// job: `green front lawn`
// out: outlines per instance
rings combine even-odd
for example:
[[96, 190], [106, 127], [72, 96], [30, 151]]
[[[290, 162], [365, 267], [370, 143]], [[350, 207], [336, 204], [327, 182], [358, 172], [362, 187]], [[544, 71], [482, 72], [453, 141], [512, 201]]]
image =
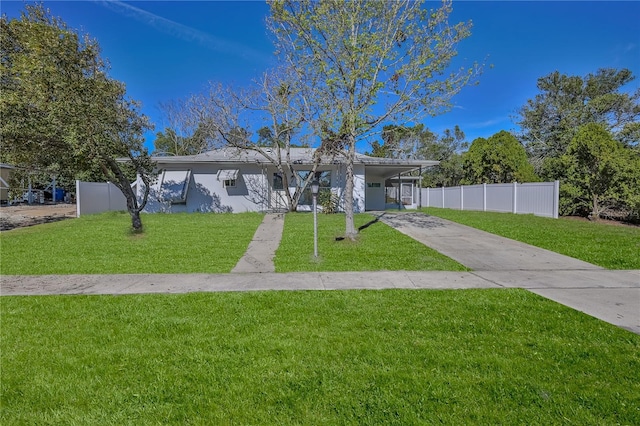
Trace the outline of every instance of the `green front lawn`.
[[76, 219], [3, 232], [0, 237], [2, 255], [0, 267], [1, 274], [22, 274], [31, 275], [54, 274], [110, 274], [133, 273], [226, 273], [231, 271], [245, 251], [263, 217], [256, 213], [230, 214], [143, 214], [144, 234], [137, 235], [130, 232], [130, 217], [127, 213], [111, 212], [97, 215], [89, 215]]
[[605, 223], [585, 222], [567, 218], [556, 219], [539, 217], [531, 215], [521, 215], [505, 213], [465, 211], [435, 208], [423, 208], [423, 212], [509, 238], [569, 256], [610, 269], [640, 269], [640, 227], [628, 226], [617, 226]]
[[336, 237], [344, 236], [345, 224], [345, 216], [341, 214], [326, 215], [322, 214], [318, 215], [318, 250], [319, 256], [317, 260], [313, 258], [313, 215], [309, 213], [291, 213], [286, 215], [282, 240], [274, 261], [277, 272], [310, 271], [365, 271], [388, 270], [438, 270], [459, 271], [468, 269], [451, 259], [429, 248], [381, 222], [370, 223], [376, 218], [368, 214], [355, 214], [355, 227], [370, 225], [361, 230], [356, 241], [344, 240], [337, 241]]
[[267, 292], [165, 295], [2, 297], [0, 423], [4, 425], [33, 424], [63, 425], [232, 424], [403, 424], [640, 424], [640, 336], [621, 329], [520, 289], [508, 290], [405, 290], [306, 292]]
[[[229, 273], [245, 251], [263, 217], [257, 213], [235, 214], [164, 214], [142, 215], [146, 231], [141, 235], [130, 234], [130, 217], [123, 213], [107, 213], [0, 233], [0, 272], [4, 274], [165, 273]], [[282, 243], [276, 254], [275, 263], [277, 272], [302, 271], [428, 270], [466, 270], [463, 266], [380, 222], [373, 223], [360, 231], [357, 241], [335, 240], [344, 234], [344, 215], [318, 215], [319, 259], [313, 259], [313, 216], [307, 213], [286, 214]], [[424, 212], [567, 255], [611, 269], [640, 269], [640, 228], [585, 222], [568, 219], [548, 219], [534, 216], [428, 208]], [[375, 218], [367, 213], [355, 216], [357, 228], [367, 224]]]
[[[128, 214], [111, 212], [97, 215], [88, 215], [77, 219], [4, 232], [0, 235], [1, 253], [0, 273], [10, 275], [156, 273], [229, 273], [245, 251], [263, 217], [258, 213], [235, 214], [159, 214], [143, 215], [144, 233], [140, 235], [130, 233], [130, 220]], [[463, 266], [380, 222], [374, 223], [360, 231], [357, 242], [334, 239], [344, 233], [344, 215], [319, 215], [319, 261], [313, 258], [313, 215], [305, 213], [286, 214], [282, 241], [275, 259], [277, 272], [306, 271], [428, 270], [466, 270]], [[356, 215], [356, 226], [363, 226], [374, 219], [370, 214]]]

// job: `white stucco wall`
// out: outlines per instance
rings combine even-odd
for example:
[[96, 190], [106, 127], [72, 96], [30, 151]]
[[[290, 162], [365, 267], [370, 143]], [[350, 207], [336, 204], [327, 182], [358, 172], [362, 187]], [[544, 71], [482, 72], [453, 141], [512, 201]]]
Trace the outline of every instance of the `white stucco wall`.
[[360, 213], [365, 211], [365, 200], [366, 192], [365, 173], [365, 169], [364, 165], [354, 165], [354, 192], [353, 196], [354, 204], [354, 213]]
[[[193, 164], [188, 166], [174, 165], [167, 165], [161, 168], [159, 172], [164, 169], [169, 170], [191, 170], [188, 187], [186, 203], [179, 204], [162, 201], [159, 182], [153, 185], [145, 211], [150, 212], [230, 212], [263, 211], [274, 207], [272, 202], [275, 195], [271, 188], [273, 175], [275, 168], [271, 167], [265, 167], [255, 164], [241, 164], [221, 166], [217, 164]], [[354, 212], [365, 212], [365, 197], [366, 189], [364, 165], [354, 165]], [[340, 208], [343, 208], [345, 177], [345, 166], [327, 166], [318, 170], [331, 170], [332, 191], [341, 198]], [[230, 188], [225, 188], [222, 180], [218, 180], [218, 172], [222, 169], [236, 169], [240, 170], [236, 183], [236, 187]], [[142, 188], [139, 188], [138, 197], [142, 197]], [[301, 206], [300, 210], [306, 210], [309, 206]]]
[[[264, 184], [265, 178], [260, 167], [256, 165], [230, 165], [220, 166], [216, 164], [195, 164], [188, 167], [174, 166], [166, 166], [166, 170], [180, 170], [191, 169], [191, 175], [189, 181], [186, 202], [181, 204], [163, 202], [160, 194], [158, 181], [152, 188], [145, 211], [150, 212], [237, 212], [259, 211], [264, 209]], [[218, 173], [220, 169], [236, 169], [240, 170], [237, 178], [235, 187], [224, 187], [222, 180], [218, 180]]]

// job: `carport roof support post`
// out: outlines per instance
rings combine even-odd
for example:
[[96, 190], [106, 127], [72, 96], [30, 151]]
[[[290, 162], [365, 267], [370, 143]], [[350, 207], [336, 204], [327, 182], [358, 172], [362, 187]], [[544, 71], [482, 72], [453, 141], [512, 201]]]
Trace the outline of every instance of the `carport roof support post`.
[[402, 186], [401, 173], [399, 173], [398, 176], [398, 181], [397, 196], [398, 210], [401, 210], [402, 206], [401, 205], [401, 194]]

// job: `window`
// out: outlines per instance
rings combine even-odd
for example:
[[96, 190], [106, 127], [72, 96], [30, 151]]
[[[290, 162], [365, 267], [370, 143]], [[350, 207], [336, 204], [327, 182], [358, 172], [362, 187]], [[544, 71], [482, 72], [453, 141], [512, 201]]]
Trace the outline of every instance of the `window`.
[[[315, 178], [320, 182], [319, 192], [330, 191], [331, 189], [331, 171], [321, 171], [315, 173]], [[302, 193], [299, 201], [299, 205], [312, 205], [313, 201], [313, 197], [310, 186], [307, 186]], [[309, 171], [299, 171], [298, 174], [299, 182], [303, 184], [311, 172]]]
[[380, 188], [381, 186], [380, 182], [368, 182], [367, 185], [367, 187], [372, 188]]
[[173, 204], [177, 204], [186, 203], [187, 196], [191, 174], [191, 170], [163, 170], [161, 175], [159, 178], [159, 186], [162, 199]]
[[284, 189], [283, 182], [282, 174], [277, 172], [273, 174], [273, 185], [272, 185], [274, 190], [280, 190]]
[[223, 185], [225, 188], [228, 187], [236, 187], [236, 179], [227, 179], [223, 181]]

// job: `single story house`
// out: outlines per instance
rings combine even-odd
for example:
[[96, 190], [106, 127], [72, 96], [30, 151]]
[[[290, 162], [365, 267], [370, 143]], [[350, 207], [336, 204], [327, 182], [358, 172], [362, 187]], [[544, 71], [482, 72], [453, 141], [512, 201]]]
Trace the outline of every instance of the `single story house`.
[[[151, 189], [148, 203], [145, 210], [149, 212], [234, 212], [287, 210], [286, 190], [294, 191], [295, 187], [283, 189], [283, 180], [276, 167], [258, 152], [241, 150], [234, 148], [223, 148], [191, 156], [170, 156], [152, 157], [157, 165], [157, 178]], [[397, 208], [399, 200], [406, 208], [417, 207], [419, 200], [414, 195], [420, 176], [401, 176], [410, 172], [437, 165], [438, 161], [404, 160], [372, 157], [356, 153], [354, 168], [354, 211], [381, 210], [389, 207], [389, 202]], [[339, 201], [338, 209], [343, 210], [346, 167], [344, 156], [322, 159], [315, 173], [321, 188], [327, 189], [336, 195]], [[295, 173], [289, 180], [294, 185], [304, 179], [312, 168], [315, 148], [291, 148], [290, 160]], [[310, 192], [307, 188], [300, 199], [298, 210], [310, 210], [312, 202]], [[390, 199], [386, 188], [400, 187], [400, 197]], [[142, 195], [143, 188], [137, 184], [138, 196]]]

